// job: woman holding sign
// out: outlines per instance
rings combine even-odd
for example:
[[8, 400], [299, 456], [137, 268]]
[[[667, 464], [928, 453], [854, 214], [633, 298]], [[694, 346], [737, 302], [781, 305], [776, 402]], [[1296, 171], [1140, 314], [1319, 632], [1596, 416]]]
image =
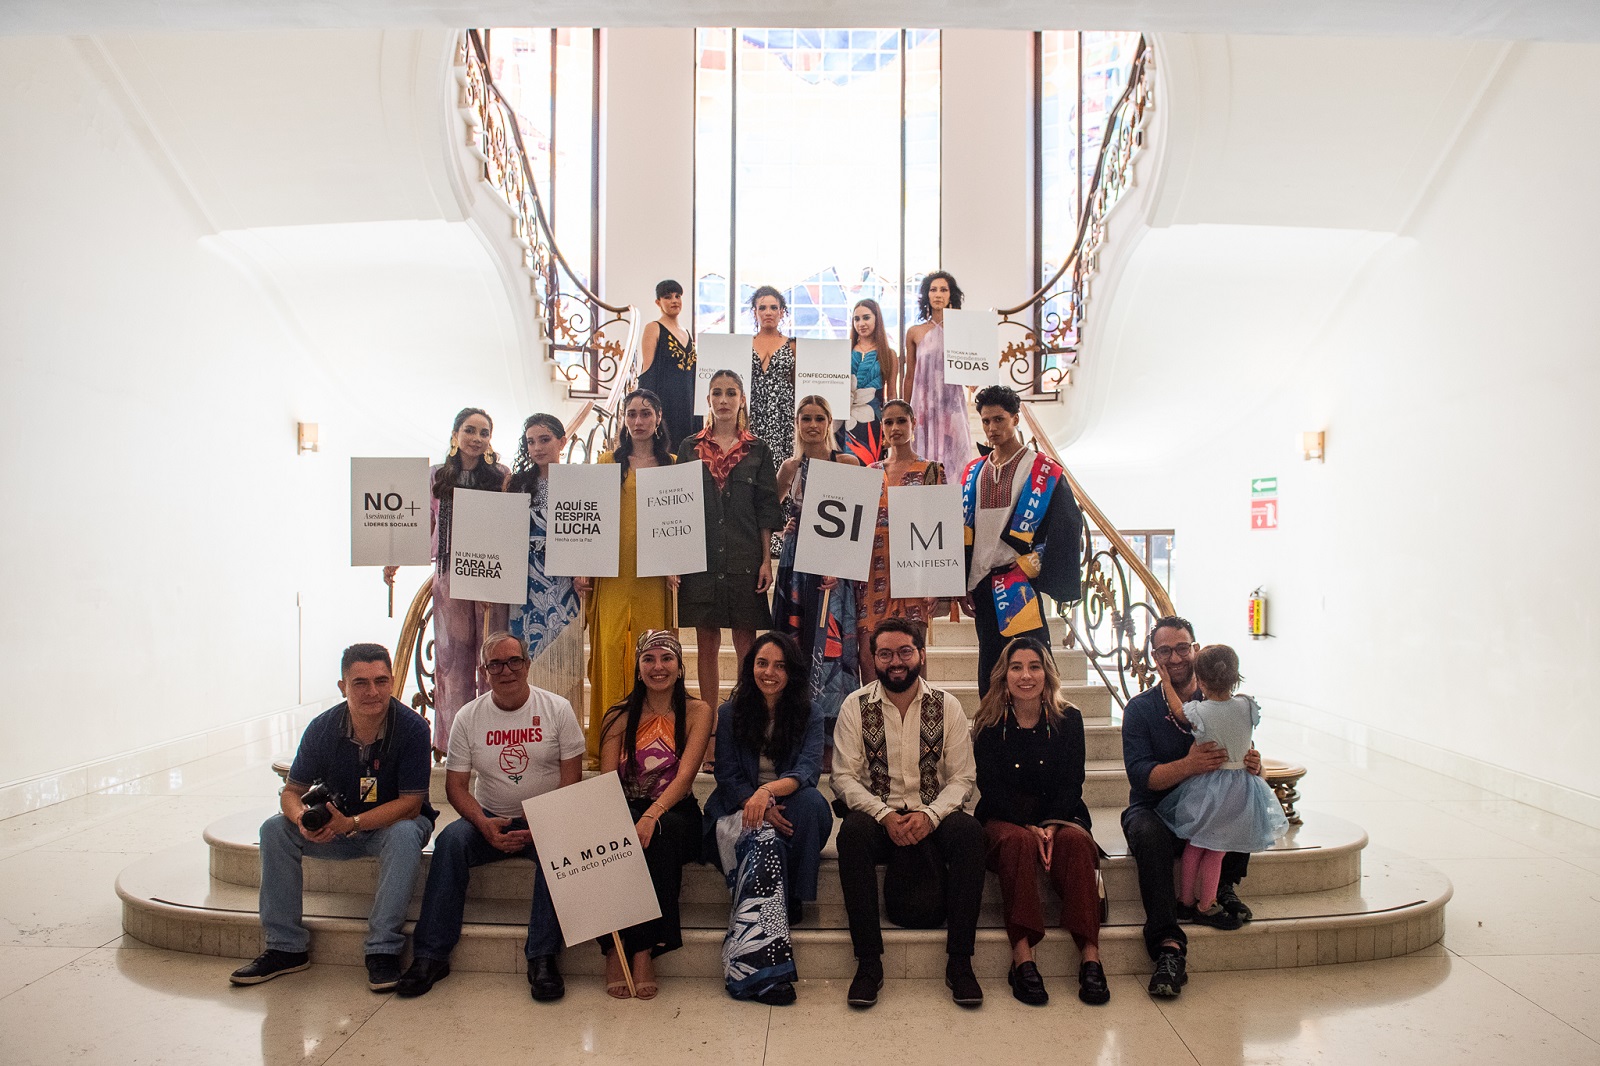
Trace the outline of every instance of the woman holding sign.
[[897, 353], [890, 347], [879, 304], [870, 298], [857, 301], [852, 311], [852, 331], [851, 372], [854, 392], [852, 406], [837, 435], [840, 448], [848, 450], [864, 463], [872, 463], [881, 458], [885, 445], [881, 421], [886, 397], [892, 399], [899, 395]]
[[[459, 708], [489, 690], [487, 676], [478, 665], [478, 647], [488, 630], [500, 628], [498, 605], [450, 597], [450, 538], [453, 495], [456, 488], [499, 491], [510, 471], [498, 463], [491, 445], [492, 419], [480, 408], [465, 408], [455, 416], [447, 460], [431, 467], [431, 517], [435, 571], [432, 590], [435, 668], [433, 748], [438, 758], [447, 750], [451, 725]], [[397, 567], [384, 567], [385, 582], [393, 584]]]
[[920, 323], [907, 331], [903, 394], [920, 413], [921, 444], [924, 454], [936, 461], [947, 471], [962, 471], [977, 454], [968, 420], [965, 388], [945, 382], [943, 315], [946, 309], [961, 309], [963, 294], [952, 275], [942, 270], [926, 275], [921, 284], [918, 300]]
[[[626, 699], [607, 710], [602, 729], [601, 772], [619, 772], [661, 911], [660, 917], [620, 931], [628, 955], [637, 999], [653, 999], [658, 992], [652, 959], [682, 946], [679, 905], [683, 865], [700, 855], [701, 811], [691, 789], [711, 736], [714, 721], [709, 704], [688, 698], [683, 678], [682, 651], [677, 637], [669, 630], [646, 631], [638, 641], [635, 682]], [[627, 983], [609, 935], [599, 941], [607, 960], [606, 992], [614, 998], [627, 998]]]
[[926, 623], [936, 616], [938, 599], [890, 597], [890, 578], [888, 492], [890, 487], [945, 484], [945, 475], [939, 463], [917, 455], [915, 449], [917, 419], [911, 403], [896, 398], [887, 402], [883, 410], [883, 428], [886, 458], [871, 465], [885, 473], [884, 491], [880, 502], [871, 557], [871, 572], [868, 581], [857, 583], [859, 660], [864, 684], [869, 684], [876, 679], [870, 648], [871, 632], [887, 617], [903, 617]]
[[813, 462], [837, 462], [852, 466], [862, 465], [854, 455], [833, 449], [833, 415], [825, 398], [810, 394], [799, 401], [794, 456], [784, 461], [777, 475], [778, 490], [783, 502], [785, 522], [773, 603], [774, 629], [795, 637], [810, 673], [810, 692], [813, 705], [824, 717], [824, 733], [831, 737], [831, 725], [845, 696], [859, 686], [858, 650], [856, 638], [856, 583], [798, 571], [794, 568], [807, 474]]
[[[667, 577], [637, 577], [637, 470], [672, 464], [662, 399], [649, 389], [637, 389], [625, 396], [621, 411], [626, 432], [614, 452], [603, 453], [597, 462], [618, 464], [622, 467], [620, 556], [617, 577], [579, 578], [574, 582], [580, 596], [592, 588], [587, 614], [590, 636], [588, 672], [591, 706], [600, 709], [621, 703], [635, 682], [635, 646], [642, 632], [665, 629], [671, 625], [670, 591]], [[597, 765], [600, 751], [600, 714], [589, 716], [586, 732], [589, 759]]]
[[505, 491], [529, 495], [530, 521], [527, 601], [510, 612], [508, 629], [527, 643], [530, 662], [528, 683], [566, 698], [576, 710], [583, 706], [584, 638], [582, 603], [573, 578], [547, 575], [545, 563], [546, 535], [548, 521], [549, 465], [560, 462], [566, 439], [565, 425], [553, 414], [539, 413], [526, 419], [513, 470], [505, 485]]

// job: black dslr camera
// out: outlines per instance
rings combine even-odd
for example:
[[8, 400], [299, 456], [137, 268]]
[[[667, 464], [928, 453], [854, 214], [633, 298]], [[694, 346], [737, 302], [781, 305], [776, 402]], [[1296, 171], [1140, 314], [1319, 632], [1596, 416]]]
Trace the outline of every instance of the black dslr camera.
[[322, 781], [318, 781], [302, 795], [301, 800], [305, 807], [300, 820], [302, 827], [310, 832], [316, 832], [322, 829], [331, 821], [332, 813], [329, 809], [330, 803], [341, 809], [345, 806], [344, 798]]

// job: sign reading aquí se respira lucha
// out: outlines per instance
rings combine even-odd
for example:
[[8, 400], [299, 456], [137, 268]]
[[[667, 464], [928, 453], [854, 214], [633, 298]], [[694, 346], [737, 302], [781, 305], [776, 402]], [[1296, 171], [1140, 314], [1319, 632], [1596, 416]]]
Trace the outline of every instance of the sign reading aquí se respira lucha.
[[449, 591], [451, 598], [518, 605], [527, 601], [527, 580], [529, 521], [529, 497], [522, 493], [508, 493], [456, 488], [451, 499]]
[[884, 471], [813, 460], [806, 464], [806, 477], [794, 567], [796, 571], [860, 581], [868, 579], [877, 514], [884, 482]]
[[427, 458], [351, 458], [351, 565], [357, 566], [400, 565], [426, 565], [430, 560], [430, 498]]
[[636, 575], [642, 577], [697, 573], [706, 570], [706, 530], [702, 498], [703, 484], [703, 462], [697, 461], [678, 465], [636, 469]]
[[965, 595], [964, 520], [960, 485], [950, 484], [926, 486], [891, 486], [888, 491], [890, 596], [897, 598], [957, 597]]
[[621, 467], [616, 464], [562, 464], [549, 466], [548, 513], [545, 517], [546, 539], [546, 574], [560, 576], [615, 577], [618, 573], [620, 548], [620, 489]]

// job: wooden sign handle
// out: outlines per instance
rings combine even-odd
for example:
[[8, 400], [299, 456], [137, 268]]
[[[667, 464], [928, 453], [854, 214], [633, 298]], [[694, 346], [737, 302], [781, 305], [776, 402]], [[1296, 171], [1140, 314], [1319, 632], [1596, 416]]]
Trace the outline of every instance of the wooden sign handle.
[[611, 935], [614, 947], [621, 964], [627, 988], [630, 998], [635, 997], [635, 988], [627, 956], [619, 932], [614, 931]]

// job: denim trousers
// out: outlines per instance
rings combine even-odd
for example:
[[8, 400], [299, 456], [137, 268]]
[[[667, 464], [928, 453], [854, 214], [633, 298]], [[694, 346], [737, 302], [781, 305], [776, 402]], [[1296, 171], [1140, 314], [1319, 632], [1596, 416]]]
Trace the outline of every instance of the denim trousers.
[[310, 935], [303, 923], [303, 857], [340, 861], [375, 856], [379, 861], [378, 883], [368, 921], [369, 931], [364, 947], [367, 954], [402, 955], [406, 943], [402, 929], [421, 863], [421, 852], [433, 830], [433, 823], [423, 815], [349, 838], [338, 837], [323, 843], [313, 843], [303, 836], [298, 826], [280, 813], [269, 817], [260, 828], [260, 880], [259, 907], [267, 949], [298, 953], [309, 950]]
[[471, 868], [514, 858], [532, 859], [536, 875], [525, 946], [526, 958], [558, 954], [563, 946], [562, 933], [536, 851], [532, 845], [516, 853], [506, 853], [492, 846], [470, 822], [463, 818], [445, 827], [436, 837], [420, 915], [413, 936], [413, 958], [447, 961], [460, 938]]

